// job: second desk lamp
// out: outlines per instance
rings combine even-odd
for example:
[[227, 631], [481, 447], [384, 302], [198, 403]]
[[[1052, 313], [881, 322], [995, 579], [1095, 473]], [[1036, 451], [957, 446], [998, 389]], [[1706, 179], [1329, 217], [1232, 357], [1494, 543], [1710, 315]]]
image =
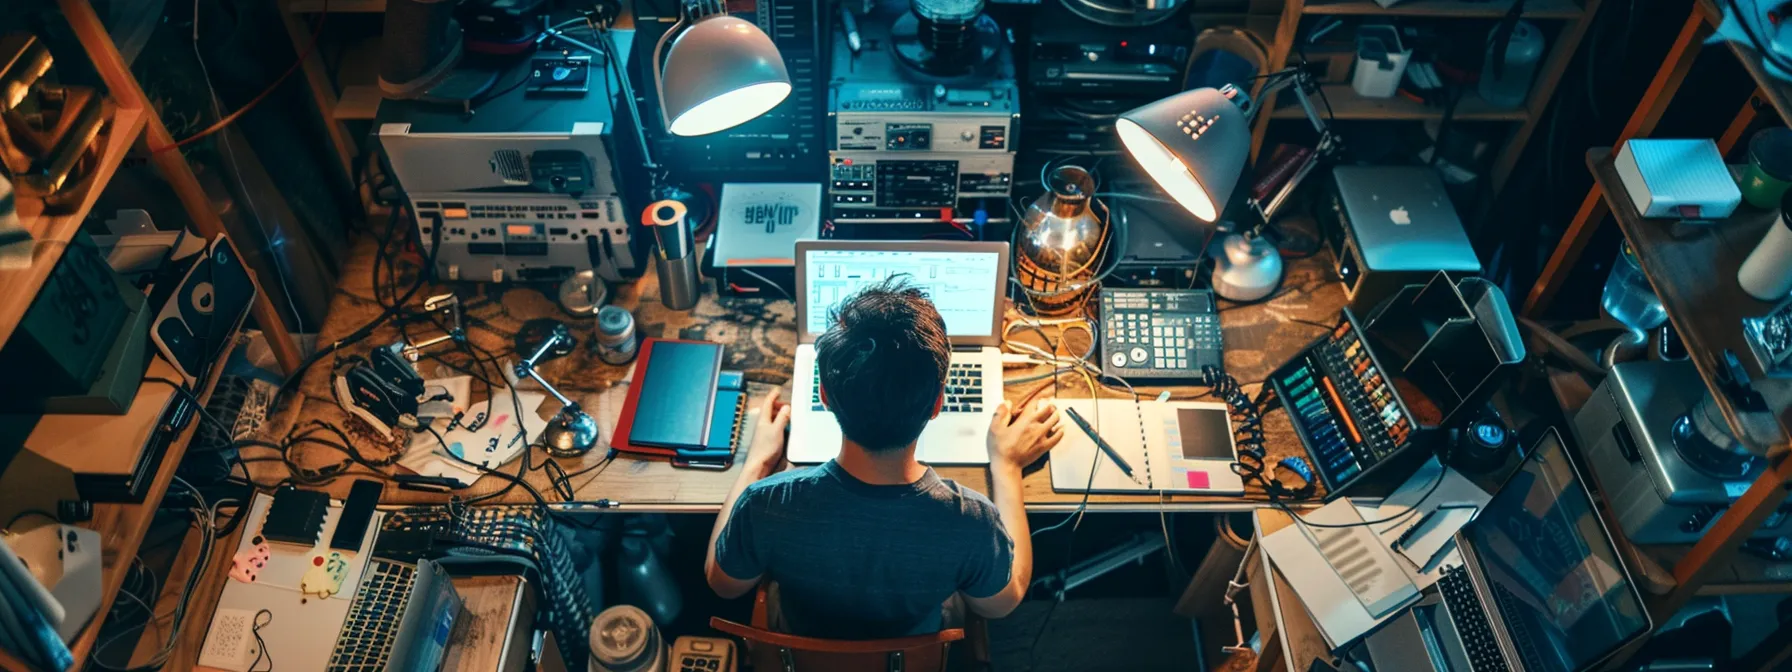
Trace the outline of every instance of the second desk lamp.
[[[1250, 96], [1231, 84], [1218, 89], [1202, 88], [1185, 91], [1123, 113], [1114, 125], [1125, 149], [1148, 175], [1173, 199], [1204, 224], [1216, 225], [1244, 169], [1251, 147], [1250, 123], [1257, 111]], [[1316, 86], [1310, 75], [1297, 67], [1270, 74], [1260, 96], [1290, 87], [1319, 137], [1316, 149], [1266, 202], [1251, 198], [1250, 205], [1259, 220], [1241, 230], [1219, 234], [1207, 250], [1215, 264], [1211, 282], [1213, 290], [1222, 298], [1245, 302], [1265, 299], [1280, 286], [1284, 271], [1283, 261], [1273, 241], [1264, 238], [1264, 227], [1318, 163], [1336, 152], [1338, 143], [1307, 93]]]

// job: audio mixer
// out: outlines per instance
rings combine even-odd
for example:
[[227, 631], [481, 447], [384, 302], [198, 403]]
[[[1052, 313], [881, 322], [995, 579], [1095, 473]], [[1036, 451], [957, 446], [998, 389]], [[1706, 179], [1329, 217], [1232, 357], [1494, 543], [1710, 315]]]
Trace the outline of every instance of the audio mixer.
[[1100, 293], [1102, 324], [1103, 375], [1157, 383], [1204, 381], [1205, 367], [1223, 367], [1223, 336], [1213, 294], [1208, 290], [1104, 289]]
[[1403, 466], [1425, 456], [1425, 451], [1409, 450], [1413, 445], [1414, 420], [1364, 339], [1348, 310], [1339, 325], [1269, 376], [1270, 380], [1325, 485], [1329, 499], [1342, 495], [1354, 485], [1368, 481], [1397, 487], [1411, 472], [1403, 472]]

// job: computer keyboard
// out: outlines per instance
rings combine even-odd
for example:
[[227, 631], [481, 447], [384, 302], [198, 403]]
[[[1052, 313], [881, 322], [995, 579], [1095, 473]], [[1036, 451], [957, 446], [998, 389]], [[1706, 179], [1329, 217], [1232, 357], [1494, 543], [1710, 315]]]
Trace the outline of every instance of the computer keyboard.
[[[983, 367], [981, 363], [969, 362], [954, 362], [949, 364], [946, 386], [946, 398], [940, 412], [956, 412], [979, 413], [984, 409], [983, 374]], [[819, 368], [812, 372], [811, 397], [810, 402], [814, 411], [826, 411], [820, 396]]]
[[[1522, 618], [1504, 620], [1509, 639], [1512, 641], [1521, 665], [1526, 669], [1547, 669], [1535, 644], [1537, 640], [1531, 631], [1527, 620]], [[1493, 582], [1490, 587], [1501, 613], [1522, 613], [1524, 606], [1514, 603], [1518, 598], [1502, 585]]]
[[1436, 584], [1447, 606], [1459, 638], [1463, 645], [1473, 672], [1508, 672], [1508, 668], [1488, 620], [1487, 610], [1477, 595], [1466, 568], [1462, 566], [1448, 568]]
[[977, 413], [983, 411], [983, 368], [981, 363], [969, 362], [952, 362], [949, 366], [946, 387], [946, 396], [941, 412], [960, 412]]
[[416, 566], [374, 558], [368, 563], [326, 668], [328, 672], [369, 672], [384, 671], [389, 661], [394, 639], [416, 578]]

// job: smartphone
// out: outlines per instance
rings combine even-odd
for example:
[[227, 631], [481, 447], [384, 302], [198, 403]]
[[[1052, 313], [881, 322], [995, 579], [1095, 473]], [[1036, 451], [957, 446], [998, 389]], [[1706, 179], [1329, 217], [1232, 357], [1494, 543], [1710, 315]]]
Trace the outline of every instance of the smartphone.
[[374, 480], [358, 480], [352, 484], [350, 492], [345, 502], [330, 542], [330, 547], [335, 550], [351, 552], [359, 551], [367, 530], [384, 490], [384, 483]]

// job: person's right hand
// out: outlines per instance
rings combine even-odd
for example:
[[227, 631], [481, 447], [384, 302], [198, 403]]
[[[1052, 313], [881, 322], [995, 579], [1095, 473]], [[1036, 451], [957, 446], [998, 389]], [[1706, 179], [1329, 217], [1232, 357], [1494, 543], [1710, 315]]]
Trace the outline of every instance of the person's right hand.
[[1061, 418], [1054, 407], [1047, 401], [1038, 402], [1035, 406], [1015, 412], [1006, 400], [996, 408], [992, 420], [987, 445], [992, 470], [999, 468], [1011, 468], [1017, 471], [1038, 459], [1062, 440], [1064, 434]]
[[776, 472], [784, 458], [786, 446], [786, 431], [789, 424], [791, 410], [790, 405], [781, 401], [779, 391], [774, 389], [766, 397], [761, 407], [753, 439], [748, 449], [744, 465], [747, 471], [763, 477]]

